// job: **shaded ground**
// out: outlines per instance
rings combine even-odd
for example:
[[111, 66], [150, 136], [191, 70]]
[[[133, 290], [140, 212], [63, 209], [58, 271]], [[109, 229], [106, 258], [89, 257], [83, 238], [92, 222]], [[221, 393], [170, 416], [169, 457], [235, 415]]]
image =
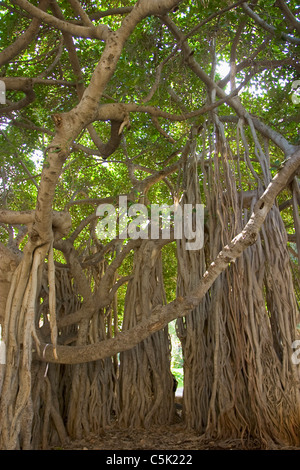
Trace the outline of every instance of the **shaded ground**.
[[[182, 423], [167, 426], [159, 426], [148, 429], [120, 429], [115, 426], [110, 427], [101, 435], [91, 435], [88, 439], [73, 441], [63, 447], [64, 450], [178, 450], [260, 450], [253, 442], [243, 444], [239, 441], [233, 441], [224, 443], [209, 441], [204, 442], [196, 432], [186, 430]], [[298, 450], [290, 447], [285, 450]], [[59, 447], [54, 449], [63, 449]]]
[[[179, 388], [176, 390], [175, 403], [179, 404], [174, 420], [174, 424], [167, 426], [154, 426], [148, 429], [132, 429], [120, 428], [115, 424], [108, 428], [100, 434], [92, 435], [84, 439], [71, 441], [62, 447], [54, 447], [53, 451], [57, 449], [68, 450], [95, 450], [118, 451], [137, 450], [141, 451], [145, 450], [162, 450], [185, 451], [189, 450], [193, 451], [198, 450], [261, 450], [257, 443], [253, 442], [243, 442], [240, 440], [225, 442], [204, 440], [197, 432], [187, 429], [183, 422], [181, 414], [183, 389]], [[300, 450], [300, 448], [294, 448], [290, 447], [282, 448], [276, 450]]]
[[64, 447], [65, 450], [154, 450], [189, 450], [220, 449], [225, 447], [216, 446], [214, 442], [204, 443], [200, 442], [200, 436], [196, 433], [186, 430], [182, 424], [167, 426], [159, 426], [148, 429], [120, 429], [114, 426], [106, 430], [102, 435], [92, 436], [86, 440], [73, 441]]

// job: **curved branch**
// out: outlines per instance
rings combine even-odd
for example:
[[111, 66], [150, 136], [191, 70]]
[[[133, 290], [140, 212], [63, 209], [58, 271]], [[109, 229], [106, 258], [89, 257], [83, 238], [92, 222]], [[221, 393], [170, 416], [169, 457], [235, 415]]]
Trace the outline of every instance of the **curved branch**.
[[120, 144], [122, 137], [122, 132], [120, 132], [122, 124], [118, 121], [111, 120], [111, 133], [110, 138], [106, 144], [102, 142], [100, 146], [98, 147], [100, 152], [104, 159], [106, 159], [116, 151]]
[[[265, 59], [256, 61], [250, 58], [247, 59], [236, 65], [236, 74], [248, 67], [252, 67], [256, 72], [268, 69], [272, 69], [282, 67], [289, 65], [293, 66], [296, 70], [300, 72], [300, 65], [298, 61], [292, 57], [288, 57], [284, 59], [275, 60], [271, 60]], [[219, 81], [218, 84], [222, 89], [228, 83], [230, 79], [230, 74]]]
[[96, 27], [92, 27], [82, 26], [63, 21], [41, 10], [40, 8], [36, 7], [26, 0], [12, 0], [12, 3], [17, 5], [22, 8], [29, 13], [32, 17], [37, 18], [45, 23], [55, 27], [60, 30], [71, 34], [74, 36], [99, 39], [106, 41], [109, 29], [106, 25], [101, 25]]
[[299, 34], [300, 32], [300, 23], [291, 11], [287, 5], [284, 0], [277, 0], [277, 3], [279, 7], [282, 11], [286, 19]]
[[109, 103], [100, 105], [98, 109], [97, 119], [103, 121], [114, 119], [120, 121], [125, 120], [129, 113], [133, 112], [137, 112], [149, 114], [151, 117], [156, 118], [160, 117], [174, 121], [184, 121], [207, 113], [236, 97], [239, 91], [249, 80], [251, 76], [248, 76], [242, 84], [228, 95], [222, 90], [222, 98], [214, 103], [205, 105], [201, 108], [197, 110], [180, 114], [173, 114], [162, 110], [154, 106], [148, 105], [144, 106], [133, 103]]
[[[26, 31], [22, 34], [11, 44], [6, 48], [0, 52], [0, 66], [1, 66], [9, 62], [13, 58], [20, 54], [30, 43], [35, 37], [39, 29], [40, 25], [40, 21], [38, 18], [34, 18], [29, 26]], [[45, 11], [49, 3], [49, 0], [41, 0], [39, 7], [40, 11]]]
[[127, 7], [111, 8], [109, 9], [104, 11], [100, 11], [93, 13], [92, 12], [89, 16], [94, 20], [98, 20], [108, 16], [123, 15], [127, 14], [131, 12], [133, 8], [133, 6], [131, 6]]
[[[0, 211], [0, 221], [3, 223], [13, 225], [24, 225], [31, 226], [35, 219], [36, 210], [20, 211], [14, 211], [2, 209]], [[71, 218], [69, 213], [65, 211], [60, 212], [56, 211], [53, 211], [52, 222], [53, 231], [61, 235], [61, 237], [65, 236], [68, 234], [71, 227]]]
[[21, 109], [27, 106], [34, 101], [35, 101], [36, 96], [32, 88], [24, 92], [26, 96], [20, 100], [16, 102], [9, 102], [7, 99], [6, 101], [9, 105], [2, 108], [1, 108], [0, 112], [0, 116], [3, 116], [7, 115], [13, 111], [16, 111]]
[[[94, 128], [92, 123], [87, 126], [91, 138], [98, 150], [100, 154], [105, 159], [109, 157], [118, 147], [120, 143], [121, 137], [119, 134], [119, 128], [115, 123], [111, 122], [111, 136], [109, 141], [105, 145], [102, 141]], [[76, 84], [77, 94], [79, 101], [80, 101], [83, 95], [85, 88], [83, 81], [84, 78], [82, 72], [81, 67], [73, 40], [72, 36], [69, 33], [63, 32], [63, 36], [73, 71], [78, 80]], [[76, 0], [69, 0], [73, 8], [84, 18], [86, 23], [88, 22], [88, 18], [81, 6]], [[56, 1], [52, 3], [52, 10], [55, 16], [60, 20], [65, 21], [62, 11]]]
[[247, 3], [242, 3], [242, 7], [246, 14], [252, 18], [255, 22], [257, 24], [265, 30], [273, 34], [274, 35], [280, 34], [280, 37], [286, 41], [291, 43], [294, 44], [300, 44], [300, 39], [289, 35], [283, 32], [278, 32], [276, 28], [274, 26], [270, 25], [251, 9]]

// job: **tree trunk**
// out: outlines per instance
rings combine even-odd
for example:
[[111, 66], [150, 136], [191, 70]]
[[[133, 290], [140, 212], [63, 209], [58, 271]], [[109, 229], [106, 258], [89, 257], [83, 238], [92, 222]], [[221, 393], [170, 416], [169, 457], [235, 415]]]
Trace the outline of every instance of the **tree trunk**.
[[[131, 350], [120, 354], [119, 399], [119, 423], [124, 427], [132, 426], [136, 427], [170, 423], [174, 412], [173, 380], [170, 370], [170, 341], [167, 327], [149, 337]], [[129, 283], [126, 296], [123, 327], [124, 330], [131, 328], [142, 319], [148, 316], [154, 307], [165, 303], [161, 263], [161, 249], [154, 241], [144, 241], [135, 256], [134, 265], [134, 277]]]

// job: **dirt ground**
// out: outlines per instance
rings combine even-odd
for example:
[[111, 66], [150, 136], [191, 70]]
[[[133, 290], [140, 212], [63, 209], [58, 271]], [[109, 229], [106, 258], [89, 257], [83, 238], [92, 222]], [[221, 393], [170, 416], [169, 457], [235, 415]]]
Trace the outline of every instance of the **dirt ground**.
[[[100, 435], [91, 435], [88, 439], [73, 441], [67, 444], [62, 448], [55, 448], [52, 450], [150, 450], [245, 450], [261, 450], [253, 443], [247, 443], [247, 446], [243, 445], [240, 441], [223, 443], [210, 441], [203, 442], [200, 436], [195, 432], [186, 430], [183, 424], [176, 424], [168, 426], [159, 426], [148, 429], [119, 429], [116, 425], [107, 429]], [[290, 448], [286, 448], [286, 450], [297, 450]]]
[[[262, 450], [260, 446], [255, 442], [246, 442], [239, 440], [227, 442], [217, 442], [210, 440], [205, 440], [195, 431], [187, 429], [183, 421], [182, 414], [182, 399], [183, 389], [181, 388], [176, 391], [175, 401], [177, 408], [174, 418], [173, 424], [166, 426], [154, 426], [148, 429], [143, 429], [121, 428], [115, 423], [100, 434], [95, 435], [91, 434], [88, 438], [77, 440], [73, 440], [67, 443], [62, 447], [53, 448], [52, 450], [86, 450], [125, 451], [132, 450], [139, 451], [162, 450], [167, 451], [171, 450], [176, 451], [231, 450]], [[300, 448], [280, 447], [275, 450], [300, 450]], [[265, 450], [274, 450], [272, 449], [262, 449]]]
[[149, 429], [120, 429], [114, 426], [105, 430], [102, 435], [91, 435], [88, 439], [73, 441], [63, 447], [66, 450], [157, 450], [197, 450], [212, 449], [217, 448], [213, 442], [205, 444], [201, 443], [199, 435], [193, 432], [188, 431], [181, 425], [177, 425], [153, 427]]

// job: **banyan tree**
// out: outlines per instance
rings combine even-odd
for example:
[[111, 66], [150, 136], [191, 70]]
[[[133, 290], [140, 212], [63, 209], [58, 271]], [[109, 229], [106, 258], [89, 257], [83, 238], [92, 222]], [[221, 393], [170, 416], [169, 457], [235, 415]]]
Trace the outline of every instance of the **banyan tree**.
[[0, 449], [46, 449], [105, 431], [106, 427], [134, 428], [173, 424], [176, 417], [168, 323], [176, 320], [176, 331], [182, 347], [184, 376], [182, 427], [196, 431], [202, 439], [253, 448], [300, 447], [299, 254], [300, 247], [299, 190], [300, 147], [297, 126], [299, 122], [299, 8], [295, 1], [255, 2], [152, 0], [101, 2], [42, 0], [37, 5], [26, 0], [12, 0], [0, 6], [1, 29], [0, 48], [0, 201], [0, 346]]

